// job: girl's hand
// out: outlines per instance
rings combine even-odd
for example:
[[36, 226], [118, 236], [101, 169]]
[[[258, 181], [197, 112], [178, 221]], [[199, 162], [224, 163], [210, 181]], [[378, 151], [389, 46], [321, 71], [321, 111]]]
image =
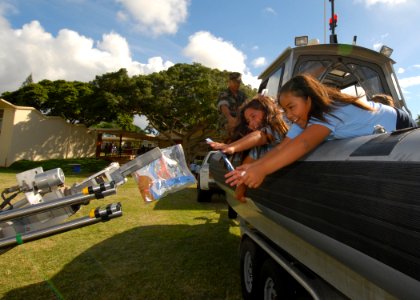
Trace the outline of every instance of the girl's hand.
[[223, 153], [228, 154], [234, 154], [235, 152], [235, 151], [234, 147], [230, 146], [229, 145], [229, 144], [214, 142], [208, 142], [208, 144], [213, 148], [211, 149], [217, 150], [221, 150]]
[[215, 150], [222, 150], [226, 145], [227, 144], [215, 142], [208, 142], [209, 145]]
[[226, 183], [232, 186], [236, 186], [241, 184], [245, 184], [247, 186], [251, 188], [255, 188], [259, 187], [265, 178], [267, 174], [264, 173], [258, 165], [252, 164], [245, 164], [240, 166], [233, 171], [230, 172], [225, 175], [225, 178], [227, 178]]
[[248, 169], [244, 172], [241, 173], [242, 177], [242, 182], [246, 185], [251, 188], [257, 188], [261, 185], [265, 178], [267, 174], [265, 174], [262, 170], [262, 168], [259, 168], [258, 165], [250, 165]]
[[226, 145], [221, 149], [223, 153], [230, 154], [234, 154], [235, 152], [235, 151], [234, 147], [227, 145]]
[[243, 178], [242, 174], [245, 174], [246, 171], [250, 165], [249, 164], [245, 164], [238, 167], [234, 170], [226, 174], [225, 173], [225, 178], [227, 178], [225, 182], [231, 186], [235, 186], [239, 185], [243, 183]]

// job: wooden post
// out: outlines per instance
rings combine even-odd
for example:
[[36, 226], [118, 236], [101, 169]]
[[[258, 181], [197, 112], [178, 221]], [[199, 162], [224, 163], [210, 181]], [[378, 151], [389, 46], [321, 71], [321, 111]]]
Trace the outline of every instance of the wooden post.
[[96, 151], [95, 155], [97, 159], [98, 158], [100, 157], [102, 142], [102, 137], [103, 133], [98, 133], [97, 136], [96, 147]]

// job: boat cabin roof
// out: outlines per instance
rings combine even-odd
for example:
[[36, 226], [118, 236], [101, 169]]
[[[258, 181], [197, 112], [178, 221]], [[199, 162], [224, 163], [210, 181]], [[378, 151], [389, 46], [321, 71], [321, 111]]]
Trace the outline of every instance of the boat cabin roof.
[[291, 48], [291, 47], [286, 48], [259, 76], [262, 81], [259, 89], [259, 93], [265, 92], [268, 95], [276, 98], [278, 91], [282, 85], [295, 75], [303, 73], [308, 73], [316, 77], [323, 83], [337, 88], [344, 92], [371, 99], [376, 94], [385, 94], [389, 95], [393, 98], [395, 107], [404, 108], [409, 112], [407, 108], [393, 68], [395, 61], [379, 52], [356, 45], [340, 44], [317, 44]]

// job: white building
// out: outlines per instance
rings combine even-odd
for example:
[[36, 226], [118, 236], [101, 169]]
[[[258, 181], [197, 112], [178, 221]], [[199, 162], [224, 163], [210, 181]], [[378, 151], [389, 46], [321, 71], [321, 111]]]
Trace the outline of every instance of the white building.
[[0, 98], [0, 167], [8, 167], [14, 162], [20, 160], [25, 160], [38, 161], [42, 160], [93, 157], [95, 156], [97, 136], [96, 132], [91, 131], [83, 125], [76, 125], [67, 123], [63, 118], [45, 116], [40, 112], [34, 108], [30, 107], [16, 106]]

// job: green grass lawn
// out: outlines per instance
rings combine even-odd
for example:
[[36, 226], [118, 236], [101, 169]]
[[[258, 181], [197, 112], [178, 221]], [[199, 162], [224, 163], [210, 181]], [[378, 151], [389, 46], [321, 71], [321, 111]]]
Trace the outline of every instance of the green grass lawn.
[[[220, 197], [213, 197], [213, 203], [196, 203], [196, 187], [188, 188], [168, 196], [154, 203], [144, 204], [133, 180], [130, 176], [128, 182], [119, 188], [117, 194], [101, 200], [94, 200], [87, 206], [83, 206], [71, 219], [86, 216], [91, 208], [117, 202], [122, 202], [123, 216], [104, 223], [97, 224], [17, 246], [0, 255], [0, 299], [241, 299], [239, 265], [239, 228], [237, 222], [228, 219], [226, 202]], [[15, 172], [9, 168], [0, 170], [0, 191], [15, 184]], [[66, 171], [66, 185], [82, 181], [89, 173], [80, 176], [68, 175]]]

